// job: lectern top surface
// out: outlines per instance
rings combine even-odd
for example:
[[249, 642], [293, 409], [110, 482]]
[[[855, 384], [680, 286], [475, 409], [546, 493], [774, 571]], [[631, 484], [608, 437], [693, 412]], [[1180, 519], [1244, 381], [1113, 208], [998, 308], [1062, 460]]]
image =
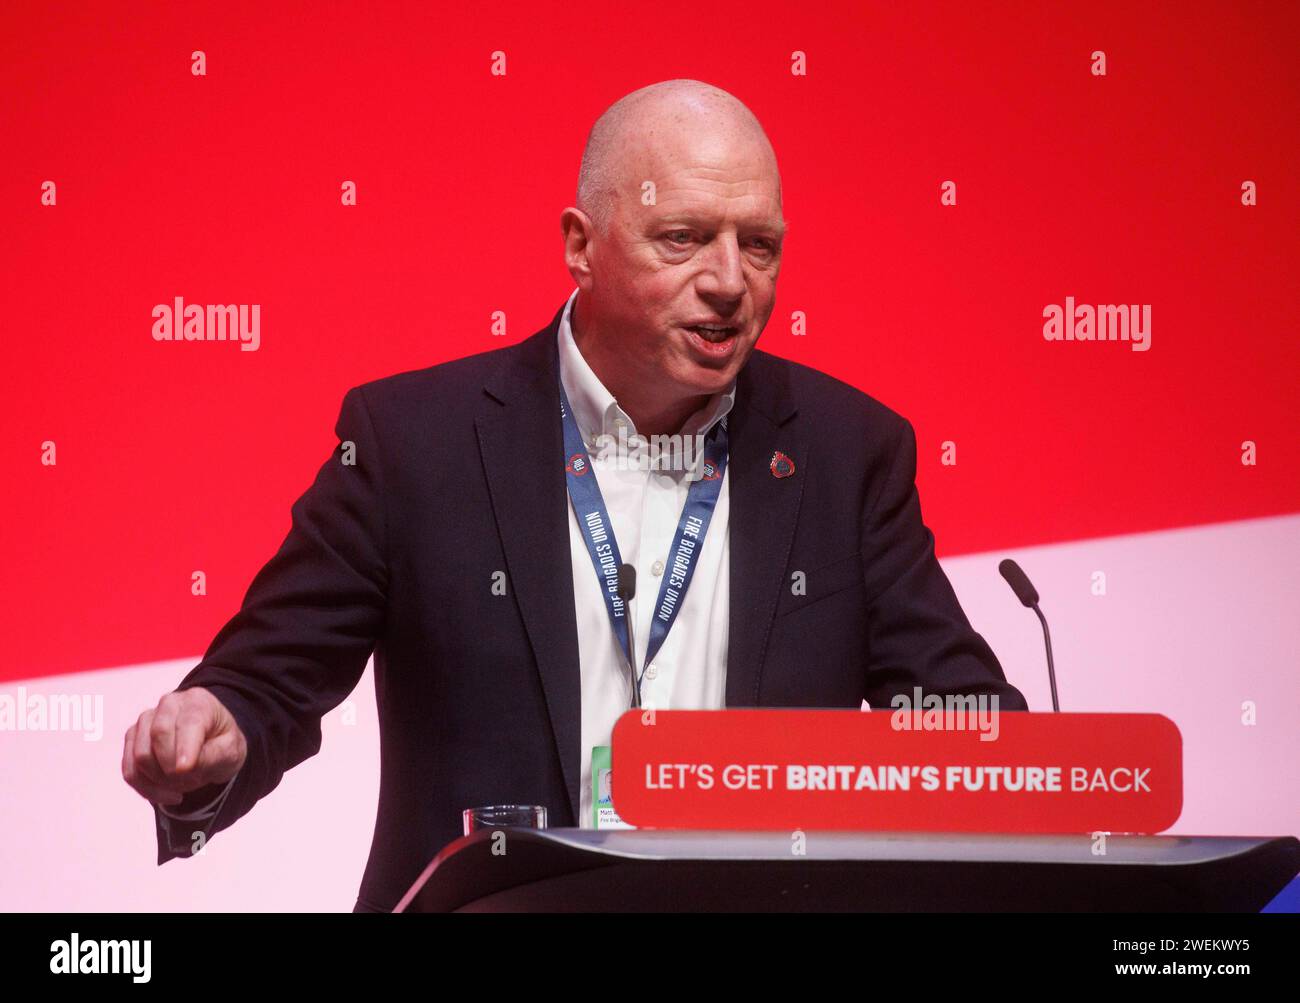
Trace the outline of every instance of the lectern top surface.
[[[1243, 853], [1269, 841], [1270, 837], [1176, 836], [1107, 835], [1104, 854], [1095, 851], [1096, 839], [1088, 834], [1068, 835], [842, 832], [816, 831], [802, 833], [801, 855], [807, 859], [850, 860], [1016, 861], [1027, 862], [1169, 865], [1192, 864]], [[801, 834], [795, 831], [600, 830], [556, 828], [533, 833], [562, 844], [610, 855], [649, 859], [781, 860], [790, 858], [792, 842]]]

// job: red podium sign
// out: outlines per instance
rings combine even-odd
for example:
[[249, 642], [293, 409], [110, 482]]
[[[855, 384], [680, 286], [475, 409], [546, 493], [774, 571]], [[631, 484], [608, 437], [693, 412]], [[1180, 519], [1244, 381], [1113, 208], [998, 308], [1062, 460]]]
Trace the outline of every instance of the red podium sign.
[[1029, 833], [1161, 832], [1176, 822], [1182, 807], [1182, 738], [1175, 724], [1163, 715], [1005, 712], [961, 728], [942, 712], [880, 711], [763, 709], [722, 711], [629, 711], [619, 719], [613, 733], [611, 792], [618, 816], [633, 826], [650, 828], [929, 831]]

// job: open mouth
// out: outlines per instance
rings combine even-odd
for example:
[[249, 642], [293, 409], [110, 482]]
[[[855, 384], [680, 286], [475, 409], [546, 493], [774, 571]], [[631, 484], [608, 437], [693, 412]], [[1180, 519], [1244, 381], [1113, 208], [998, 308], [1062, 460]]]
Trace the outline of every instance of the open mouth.
[[693, 344], [701, 351], [713, 357], [730, 353], [735, 345], [740, 329], [738, 325], [698, 325], [684, 326], [683, 330], [687, 331]]

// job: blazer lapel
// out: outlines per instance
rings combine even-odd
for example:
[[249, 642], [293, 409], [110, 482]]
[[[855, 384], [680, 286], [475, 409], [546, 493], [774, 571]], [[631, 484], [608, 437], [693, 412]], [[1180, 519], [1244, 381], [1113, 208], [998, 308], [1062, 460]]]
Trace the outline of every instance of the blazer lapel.
[[581, 677], [570, 553], [568, 497], [564, 476], [562, 433], [559, 414], [557, 334], [562, 307], [548, 327], [516, 346], [484, 389], [497, 403], [475, 421], [494, 514], [506, 558], [509, 585], [519, 606], [539, 670], [549, 718], [575, 825], [579, 822], [579, 788], [581, 773]]
[[[755, 351], [738, 377], [736, 401], [727, 423], [730, 435], [729, 484], [729, 583], [730, 603], [726, 689], [727, 707], [758, 707], [762, 664], [781, 589], [789, 587], [785, 577], [809, 461], [783, 370], [767, 354]], [[778, 451], [793, 465], [793, 473], [778, 477], [771, 466]]]

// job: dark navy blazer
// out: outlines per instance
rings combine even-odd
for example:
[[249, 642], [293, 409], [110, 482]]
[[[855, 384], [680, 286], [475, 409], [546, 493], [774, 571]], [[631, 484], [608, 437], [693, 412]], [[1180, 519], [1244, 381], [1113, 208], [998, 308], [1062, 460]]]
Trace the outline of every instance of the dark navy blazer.
[[[374, 652], [382, 768], [374, 839], [355, 910], [390, 910], [437, 852], [461, 834], [461, 809], [484, 803], [546, 804], [552, 826], [577, 825], [580, 769], [580, 677], [558, 389], [557, 332], [562, 306], [548, 327], [516, 345], [357, 386], [345, 394], [336, 428], [340, 443], [355, 443], [355, 464], [345, 464], [340, 446], [292, 509], [292, 527], [278, 552], [255, 577], [240, 608], [178, 688], [206, 686], [230, 709], [248, 740], [248, 758], [216, 817], [197, 825], [210, 835], [234, 823], [277, 786], [285, 771], [320, 751], [320, 718], [350, 695]], [[725, 693], [727, 707], [885, 707], [894, 693], [998, 694], [1002, 710], [1026, 708], [985, 640], [973, 630], [936, 558], [915, 487], [916, 443], [911, 423], [874, 399], [822, 373], [756, 349], [739, 376], [730, 427], [730, 621]], [[173, 847], [158, 817], [159, 863], [191, 852], [188, 839]], [[191, 793], [176, 811], [208, 803], [220, 785]], [[770, 466], [778, 450], [793, 462], [794, 473], [777, 478]], [[491, 587], [497, 571], [506, 572], [506, 595]], [[804, 595], [791, 587], [796, 570], [806, 574]]]

